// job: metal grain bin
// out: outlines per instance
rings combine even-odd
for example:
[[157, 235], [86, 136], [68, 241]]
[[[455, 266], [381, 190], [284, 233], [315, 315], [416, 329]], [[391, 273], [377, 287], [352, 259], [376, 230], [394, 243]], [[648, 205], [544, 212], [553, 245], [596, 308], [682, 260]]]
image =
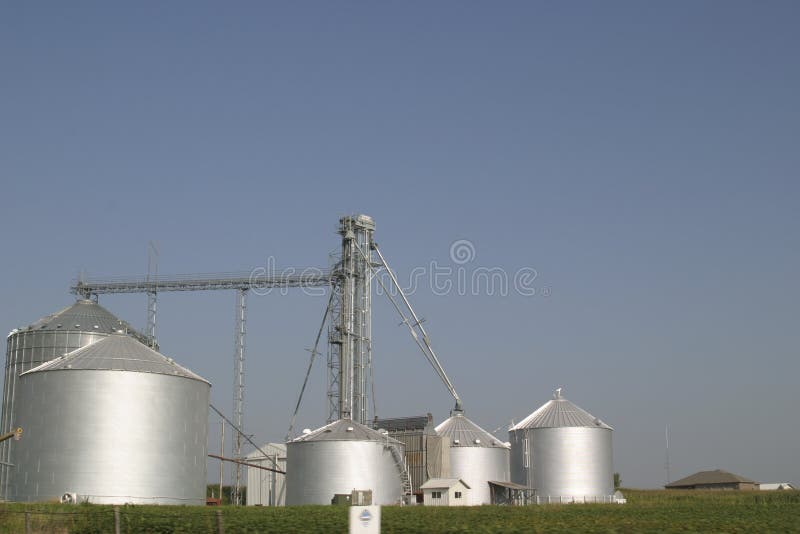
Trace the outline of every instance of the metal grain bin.
[[440, 436], [450, 438], [450, 478], [461, 478], [471, 488], [469, 505], [492, 504], [488, 481], [502, 481], [506, 482], [510, 480], [509, 463], [509, 448], [497, 438], [464, 416], [463, 411], [457, 407], [449, 418], [435, 428]]
[[[6, 433], [17, 427], [14, 396], [19, 375], [24, 372], [79, 348], [83, 347], [121, 330], [143, 339], [141, 335], [101, 306], [90, 300], [79, 300], [72, 305], [56, 313], [45, 317], [24, 328], [15, 329], [8, 335], [2, 403], [2, 419], [0, 419], [0, 433]], [[15, 463], [14, 451], [20, 446], [7, 441], [0, 444], [0, 495], [7, 498], [9, 488], [11, 472], [8, 464]]]
[[512, 481], [534, 489], [538, 502], [610, 502], [613, 498], [612, 427], [562, 397], [560, 387], [552, 399], [510, 429]]
[[354, 490], [372, 490], [372, 504], [385, 505], [399, 504], [403, 495], [402, 474], [406, 472], [403, 445], [398, 441], [365, 426], [348, 419], [341, 419], [287, 442], [286, 505], [316, 504], [331, 504], [335, 494], [349, 494]]
[[50, 501], [70, 492], [76, 494], [79, 501], [109, 504], [205, 504], [209, 382], [125, 334], [112, 334], [96, 342], [24, 373], [18, 378], [17, 421], [24, 429], [24, 446], [19, 447], [9, 498], [19, 501]]

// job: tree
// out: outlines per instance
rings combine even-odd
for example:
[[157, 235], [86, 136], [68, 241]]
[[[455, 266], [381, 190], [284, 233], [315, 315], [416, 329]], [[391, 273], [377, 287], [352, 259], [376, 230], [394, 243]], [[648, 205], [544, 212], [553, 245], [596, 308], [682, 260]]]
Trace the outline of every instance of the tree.
[[614, 488], [615, 490], [620, 488], [621, 486], [621, 478], [620, 473], [616, 472], [613, 474]]

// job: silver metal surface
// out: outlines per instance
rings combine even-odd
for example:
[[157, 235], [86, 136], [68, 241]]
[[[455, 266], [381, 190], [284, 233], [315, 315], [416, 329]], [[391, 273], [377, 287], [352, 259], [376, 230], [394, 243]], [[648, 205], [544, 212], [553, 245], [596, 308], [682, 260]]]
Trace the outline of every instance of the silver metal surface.
[[[19, 375], [22, 373], [74, 350], [95, 342], [121, 329], [144, 342], [146, 338], [98, 304], [90, 300], [79, 300], [72, 305], [54, 314], [49, 315], [24, 328], [14, 330], [8, 335], [5, 369], [5, 375], [2, 402], [2, 420], [0, 420], [0, 433], [5, 433], [18, 426], [15, 410], [15, 395]], [[15, 462], [14, 455], [20, 444], [4, 441], [0, 446], [0, 496], [7, 498], [12, 473], [7, 464]]]
[[371, 324], [372, 252], [375, 224], [371, 217], [363, 215], [341, 217], [338, 232], [342, 237], [341, 255], [331, 274], [335, 280], [332, 289], [334, 293], [331, 309], [331, 318], [329, 332], [328, 374], [329, 422], [341, 418], [350, 418], [365, 425], [369, 419], [369, 383], [372, 367]]
[[[610, 501], [613, 495], [612, 428], [558, 395], [509, 431], [511, 446], [511, 481], [534, 489], [539, 502]], [[555, 424], [561, 426], [542, 426]]]
[[557, 388], [553, 398], [517, 424], [511, 428], [515, 430], [539, 428], [551, 428], [573, 426], [597, 427], [613, 429], [598, 418], [592, 415], [561, 396], [561, 388]]
[[[243, 430], [244, 414], [245, 370], [244, 371], [246, 328], [247, 289], [239, 289], [236, 293], [236, 321], [234, 363], [233, 408], [233, 416], [235, 427]], [[237, 505], [241, 504], [241, 489], [242, 467], [241, 463], [234, 463], [234, 480], [232, 498], [232, 504]], [[241, 460], [242, 435], [237, 432], [232, 442], [233, 448], [233, 459]]]
[[[284, 506], [286, 498], [286, 475], [282, 473], [247, 467], [247, 506], [257, 505], [262, 506]], [[286, 471], [286, 444], [268, 443], [260, 448], [268, 455], [266, 456], [260, 451], [253, 451], [246, 456], [246, 462], [278, 470]]]
[[289, 442], [287, 448], [286, 505], [315, 504], [330, 504], [334, 494], [350, 493], [353, 489], [373, 491], [373, 504], [388, 505], [399, 504], [403, 494], [401, 470], [397, 460], [398, 454], [402, 460], [403, 448], [401, 443], [355, 422], [348, 420], [339, 420]]
[[209, 384], [202, 380], [175, 375], [146, 372], [82, 369], [45, 369], [26, 373], [19, 378], [17, 421], [25, 430], [25, 446], [19, 448], [9, 498], [19, 501], [49, 501], [69, 492], [77, 494], [79, 499], [95, 503], [186, 504], [205, 504]]
[[491, 504], [491, 499], [488, 481], [506, 481], [510, 480], [509, 463], [509, 450], [505, 448], [458, 447], [450, 447], [450, 475], [454, 478], [463, 479], [472, 489], [469, 496], [469, 505]]
[[20, 375], [21, 377], [38, 372], [62, 370], [66, 371], [95, 370], [129, 371], [143, 373], [163, 374], [207, 382], [202, 377], [179, 365], [173, 360], [159, 353], [127, 335], [116, 333], [107, 336], [91, 344], [75, 350], [67, 354], [40, 365]]
[[460, 410], [454, 410], [449, 418], [435, 428], [439, 436], [450, 438], [450, 477], [463, 479], [471, 488], [469, 505], [491, 504], [491, 497], [488, 481], [510, 481], [509, 448], [498, 439], [467, 418]]

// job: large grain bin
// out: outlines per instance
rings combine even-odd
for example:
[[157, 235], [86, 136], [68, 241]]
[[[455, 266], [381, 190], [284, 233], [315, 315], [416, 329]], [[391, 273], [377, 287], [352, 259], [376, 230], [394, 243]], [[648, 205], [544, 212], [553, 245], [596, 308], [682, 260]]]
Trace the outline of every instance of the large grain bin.
[[335, 494], [349, 494], [354, 490], [372, 490], [372, 504], [385, 505], [399, 504], [403, 495], [403, 474], [406, 470], [402, 443], [366, 426], [347, 419], [341, 419], [315, 430], [307, 433], [287, 443], [286, 505], [315, 504], [331, 504]]
[[[15, 329], [8, 335], [2, 403], [2, 417], [0, 421], [0, 433], [6, 433], [17, 427], [15, 395], [18, 377], [22, 373], [74, 350], [88, 345], [113, 333], [124, 331], [143, 340], [143, 337], [100, 305], [90, 300], [79, 300], [72, 305], [56, 313], [44, 317], [26, 327]], [[7, 441], [0, 444], [0, 494], [7, 499], [11, 475], [10, 464], [16, 463], [13, 453], [22, 445]]]
[[612, 427], [562, 397], [560, 387], [552, 399], [510, 429], [512, 481], [534, 489], [538, 502], [607, 502], [613, 500], [612, 443]]
[[488, 481], [502, 481], [506, 482], [510, 480], [509, 465], [509, 451], [508, 446], [467, 418], [458, 405], [449, 418], [436, 427], [436, 431], [440, 436], [450, 438], [450, 477], [461, 479], [471, 488], [469, 505], [491, 504], [491, 498]]
[[210, 383], [127, 335], [113, 334], [24, 373], [18, 379], [17, 404], [17, 422], [24, 430], [24, 446], [18, 448], [17, 463], [11, 486], [10, 499], [20, 501], [51, 501], [67, 494], [76, 494], [78, 500], [106, 504], [205, 504], [208, 411]]

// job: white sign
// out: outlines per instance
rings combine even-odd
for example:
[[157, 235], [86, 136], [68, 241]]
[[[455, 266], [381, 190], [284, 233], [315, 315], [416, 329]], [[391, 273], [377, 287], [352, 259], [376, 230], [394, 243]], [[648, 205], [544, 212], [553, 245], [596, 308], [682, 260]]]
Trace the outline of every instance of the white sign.
[[380, 534], [381, 515], [380, 510], [380, 506], [376, 505], [370, 506], [351, 506], [349, 513], [349, 530], [350, 534]]

